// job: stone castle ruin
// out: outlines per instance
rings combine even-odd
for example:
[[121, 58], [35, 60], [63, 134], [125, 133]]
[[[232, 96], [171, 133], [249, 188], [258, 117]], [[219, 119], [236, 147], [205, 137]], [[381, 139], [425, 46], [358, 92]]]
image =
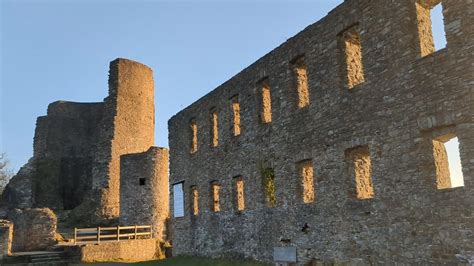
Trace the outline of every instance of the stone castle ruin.
[[[474, 20], [474, 5], [471, 0], [411, 0], [389, 1], [347, 0], [318, 22], [308, 27], [169, 120], [169, 156], [167, 149], [154, 147], [154, 94], [152, 70], [139, 63], [120, 58], [110, 63], [109, 96], [101, 103], [56, 102], [49, 105], [47, 116], [38, 118], [34, 141], [34, 155], [10, 182], [3, 196], [3, 208], [9, 210], [0, 224], [0, 238], [3, 244], [13, 239], [13, 251], [38, 249], [40, 244], [56, 242], [55, 232], [76, 226], [105, 226], [151, 224], [154, 239], [171, 242], [173, 255], [246, 258], [287, 263], [356, 263], [449, 264], [474, 262]], [[436, 5], [442, 5], [447, 42], [446, 48], [435, 50], [430, 13]], [[137, 243], [124, 241], [120, 246], [107, 246], [101, 254], [120, 252], [154, 254], [153, 241]], [[26, 244], [31, 225], [47, 228], [32, 238], [43, 240]], [[84, 250], [100, 249], [101, 245], [85, 246]], [[453, 154], [459, 156], [459, 162], [452, 161]]]
[[[124, 59], [118, 59], [110, 63], [109, 80], [109, 95], [101, 103], [79, 103], [59, 101], [49, 105], [47, 116], [38, 117], [34, 141], [34, 155], [9, 183], [3, 195], [3, 200], [9, 209], [17, 208], [28, 209], [26, 216], [16, 215], [18, 221], [26, 220], [27, 213], [38, 210], [33, 208], [48, 208], [54, 211], [58, 217], [52, 217], [53, 230], [58, 226], [70, 227], [124, 224], [143, 224], [152, 225], [153, 236], [164, 239], [165, 221], [168, 216], [168, 149], [153, 147], [155, 122], [154, 105], [154, 86], [152, 70], [146, 66], [136, 62]], [[15, 227], [14, 235], [19, 235], [34, 222], [34, 218], [30, 224], [20, 227]], [[13, 252], [16, 246], [15, 241], [22, 241], [14, 237], [13, 242]], [[33, 250], [39, 246], [33, 246], [23, 250]], [[126, 196], [121, 205], [120, 196]], [[11, 210], [8, 216], [13, 217]], [[52, 231], [50, 238], [54, 235]]]
[[[296, 261], [301, 264], [317, 261], [327, 262], [400, 263], [427, 264], [454, 263], [474, 254], [474, 5], [469, 0], [421, 0], [381, 1], [347, 0], [316, 23], [311, 25], [169, 120], [170, 178], [173, 215], [171, 219], [174, 254], [185, 255], [247, 257], [268, 261]], [[448, 140], [458, 138], [464, 186], [454, 187], [451, 182], [445, 146]], [[442, 4], [447, 42], [446, 48], [435, 51], [430, 20], [430, 10], [437, 4]]]

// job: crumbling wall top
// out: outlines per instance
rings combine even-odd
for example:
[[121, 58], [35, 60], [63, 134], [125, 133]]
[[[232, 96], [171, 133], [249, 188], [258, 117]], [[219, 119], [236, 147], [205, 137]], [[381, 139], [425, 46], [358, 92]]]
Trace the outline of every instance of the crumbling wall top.
[[103, 107], [104, 103], [102, 102], [98, 102], [84, 103], [80, 102], [62, 101], [56, 101], [49, 104], [48, 107], [47, 115], [50, 116], [74, 117], [80, 117], [86, 115], [94, 115], [102, 112]]

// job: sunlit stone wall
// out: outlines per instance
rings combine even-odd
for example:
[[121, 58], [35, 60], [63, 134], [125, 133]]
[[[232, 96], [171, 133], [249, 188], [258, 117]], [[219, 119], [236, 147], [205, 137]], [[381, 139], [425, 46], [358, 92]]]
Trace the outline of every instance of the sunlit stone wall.
[[[248, 257], [266, 261], [273, 260], [273, 247], [296, 247], [298, 264], [318, 261], [330, 263], [357, 261], [366, 264], [434, 264], [466, 262], [474, 251], [474, 67], [474, 5], [468, 0], [442, 0], [447, 45], [445, 49], [427, 52], [431, 39], [427, 37], [426, 20], [414, 0], [390, 1], [364, 1], [348, 0], [330, 12], [327, 16], [290, 39], [205, 96], [172, 117], [169, 122], [170, 183], [184, 182], [184, 217], [171, 218], [173, 253], [179, 255]], [[464, 187], [438, 189], [433, 141], [447, 135], [458, 137]], [[309, 104], [302, 109], [298, 92], [298, 74], [293, 70], [294, 62], [303, 57], [306, 68]], [[299, 162], [312, 161], [314, 200], [305, 192]], [[218, 146], [212, 148], [209, 109], [219, 112]], [[245, 206], [242, 211], [235, 207], [236, 190], [235, 179], [239, 176], [243, 177]], [[220, 184], [220, 212], [213, 212], [212, 180]], [[239, 100], [240, 135], [234, 133], [232, 99]], [[268, 168], [274, 170], [275, 204], [267, 204], [266, 191], [271, 191]], [[191, 119], [197, 126], [197, 149], [191, 153], [192, 133], [189, 127]], [[199, 213], [192, 216], [192, 187], [198, 190]], [[262, 88], [270, 88], [267, 94], [271, 101], [262, 101]], [[347, 155], [350, 150], [365, 151], [355, 157]], [[356, 175], [364, 192], [358, 197]], [[357, 34], [357, 41], [347, 44], [355, 30]]]

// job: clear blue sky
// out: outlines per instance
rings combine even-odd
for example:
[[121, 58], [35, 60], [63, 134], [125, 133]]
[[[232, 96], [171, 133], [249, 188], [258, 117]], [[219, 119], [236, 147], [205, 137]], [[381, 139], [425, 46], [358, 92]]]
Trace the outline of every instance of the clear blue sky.
[[[85, 102], [102, 101], [107, 94], [108, 65], [111, 60], [121, 57], [139, 61], [151, 67], [154, 71], [156, 98], [156, 145], [167, 147], [167, 120], [173, 115], [219, 85], [310, 24], [318, 20], [343, 0], [277, 1], [266, 0], [256, 1], [247, 0], [235, 1], [180, 1], [58, 0], [1, 0], [1, 37], [0, 150], [8, 153], [14, 169], [18, 170], [31, 156], [36, 117], [45, 115], [49, 103], [58, 100]], [[436, 31], [441, 32], [442, 25], [435, 26]]]

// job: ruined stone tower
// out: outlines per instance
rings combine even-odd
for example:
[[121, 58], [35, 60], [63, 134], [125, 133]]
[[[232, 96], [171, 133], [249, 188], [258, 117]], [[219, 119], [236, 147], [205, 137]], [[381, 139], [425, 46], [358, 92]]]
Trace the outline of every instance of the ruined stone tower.
[[[120, 157], [125, 154], [146, 152], [154, 143], [154, 86], [152, 70], [143, 64], [125, 59], [116, 59], [110, 63], [109, 78], [109, 94], [102, 103], [78, 103], [62, 101], [55, 102], [49, 105], [47, 116], [38, 117], [34, 141], [34, 155], [12, 180], [4, 193], [4, 197], [10, 208], [48, 207], [58, 212], [65, 210], [72, 210], [76, 220], [85, 224], [99, 224], [109, 221], [117, 220], [120, 210]], [[163, 180], [167, 182], [167, 171], [154, 175], [153, 172], [144, 173], [153, 176], [155, 181]], [[153, 153], [143, 160], [166, 160], [166, 166], [168, 157], [150, 158], [157, 153]], [[147, 165], [148, 161], [136, 161], [134, 167], [140, 170], [140, 165]], [[168, 202], [167, 195], [161, 195], [160, 201]]]
[[118, 59], [110, 63], [109, 80], [109, 96], [105, 99], [104, 108], [104, 113], [99, 130], [99, 141], [92, 171], [92, 189], [94, 195], [99, 195], [99, 207], [97, 215], [106, 218], [118, 217], [119, 213], [120, 187], [120, 156], [125, 154], [145, 152], [154, 144], [154, 129], [155, 125], [154, 110], [154, 87], [152, 70], [143, 64], [123, 59]]
[[123, 155], [120, 162], [121, 177], [120, 188], [120, 224], [143, 224], [152, 226], [152, 233], [155, 238], [162, 239], [166, 239], [166, 220], [169, 216], [169, 201], [163, 199], [169, 199], [169, 180], [162, 177], [168, 177], [169, 168], [169, 153], [167, 149], [163, 148], [151, 147], [147, 152]]

